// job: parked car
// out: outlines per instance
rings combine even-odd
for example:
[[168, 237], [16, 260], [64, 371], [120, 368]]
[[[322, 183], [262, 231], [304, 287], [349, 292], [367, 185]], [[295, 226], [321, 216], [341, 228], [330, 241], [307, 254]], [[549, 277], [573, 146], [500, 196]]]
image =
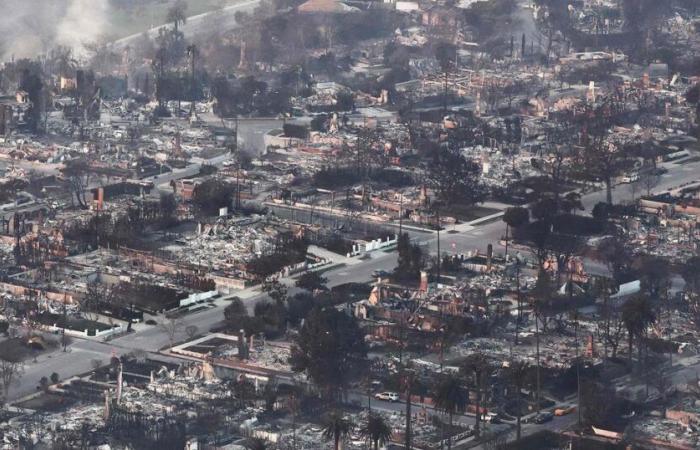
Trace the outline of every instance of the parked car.
[[380, 400], [394, 402], [398, 402], [399, 400], [399, 394], [392, 392], [381, 392], [376, 394], [375, 393], [375, 398]]
[[391, 274], [390, 273], [384, 270], [376, 270], [372, 273], [372, 277], [375, 278], [382, 278], [387, 277]]
[[502, 421], [498, 415], [497, 413], [489, 412], [485, 414], [484, 419], [485, 422], [493, 424], [498, 424], [502, 423]]
[[638, 181], [640, 177], [638, 173], [631, 173], [631, 174], [623, 176], [620, 179], [620, 183], [623, 184], [629, 184]]
[[533, 421], [537, 424], [543, 424], [552, 420], [554, 415], [550, 412], [542, 412], [534, 417]]

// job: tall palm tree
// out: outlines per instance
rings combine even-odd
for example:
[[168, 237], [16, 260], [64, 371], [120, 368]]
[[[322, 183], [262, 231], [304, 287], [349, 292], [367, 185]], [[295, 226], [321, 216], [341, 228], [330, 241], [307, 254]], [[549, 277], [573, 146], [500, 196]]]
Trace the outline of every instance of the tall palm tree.
[[340, 441], [348, 435], [352, 428], [352, 423], [341, 415], [338, 411], [334, 411], [327, 417], [325, 421], [323, 435], [327, 438], [332, 438], [334, 442], [334, 449], [339, 450]]
[[[453, 422], [453, 414], [464, 411], [468, 402], [467, 394], [461, 384], [460, 380], [453, 376], [446, 376], [438, 386], [435, 397], [436, 408], [441, 411], [449, 415], [449, 425], [451, 431]], [[451, 449], [451, 436], [448, 440], [448, 449]], [[443, 439], [444, 437], [444, 427], [443, 429]]]
[[641, 364], [642, 338], [646, 332], [647, 328], [656, 321], [656, 314], [649, 298], [645, 294], [631, 298], [622, 305], [622, 319], [628, 332], [629, 352], [629, 359], [632, 360], [632, 351], [633, 341], [636, 337], [639, 355], [639, 361]]
[[167, 21], [173, 23], [174, 27], [174, 31], [177, 33], [179, 30], [179, 26], [185, 24], [187, 20], [187, 11], [188, 7], [187, 3], [182, 0], [178, 0], [175, 4], [168, 9], [167, 14]]
[[380, 444], [383, 444], [390, 439], [393, 434], [391, 428], [382, 416], [372, 413], [370, 413], [366, 422], [362, 427], [360, 431], [362, 436], [368, 439], [373, 445], [374, 450], [378, 450]]
[[509, 363], [507, 373], [508, 381], [515, 387], [517, 396], [516, 405], [516, 442], [520, 440], [521, 434], [522, 396], [521, 394], [522, 388], [530, 371], [529, 365], [524, 361], [518, 361], [514, 360]]
[[551, 280], [549, 274], [544, 271], [544, 269], [540, 269], [536, 284], [532, 292], [532, 305], [535, 321], [536, 353], [536, 412], [540, 412], [541, 383], [540, 376], [541, 365], [540, 356], [540, 321], [545, 315], [551, 301], [553, 289], [551, 285]]
[[477, 437], [480, 435], [480, 425], [482, 416], [481, 411], [481, 401], [485, 380], [491, 367], [488, 359], [483, 353], [477, 352], [470, 355], [464, 362], [462, 368], [462, 372], [466, 375], [472, 377], [476, 392], [475, 406], [476, 412], [476, 419], [474, 432]]

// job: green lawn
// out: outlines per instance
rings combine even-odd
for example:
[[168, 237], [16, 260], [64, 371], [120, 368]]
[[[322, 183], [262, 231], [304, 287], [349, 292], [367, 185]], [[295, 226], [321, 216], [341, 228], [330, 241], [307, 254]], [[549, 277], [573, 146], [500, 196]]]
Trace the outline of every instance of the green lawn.
[[[140, 33], [148, 29], [165, 24], [168, 10], [175, 0], [164, 0], [161, 2], [152, 2], [146, 5], [128, 10], [118, 10], [113, 12], [110, 17], [111, 37], [117, 39]], [[240, 0], [185, 0], [188, 5], [187, 16], [192, 16], [204, 13], [237, 3]]]
[[455, 217], [461, 222], [468, 222], [500, 212], [499, 210], [475, 205], [465, 205], [455, 204], [445, 208], [444, 215], [449, 215]]

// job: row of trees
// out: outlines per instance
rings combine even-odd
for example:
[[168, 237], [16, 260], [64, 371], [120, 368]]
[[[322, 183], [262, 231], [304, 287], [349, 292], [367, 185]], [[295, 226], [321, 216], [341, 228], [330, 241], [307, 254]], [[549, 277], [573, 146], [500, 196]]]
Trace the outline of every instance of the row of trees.
[[67, 239], [84, 243], [92, 247], [103, 246], [112, 248], [129, 247], [139, 248], [143, 245], [141, 237], [148, 226], [159, 229], [173, 225], [176, 221], [176, 212], [177, 204], [172, 194], [162, 194], [160, 200], [156, 202], [147, 201], [130, 206], [124, 215], [114, 216], [107, 214], [94, 214], [85, 225], [77, 225], [65, 230], [64, 235]]

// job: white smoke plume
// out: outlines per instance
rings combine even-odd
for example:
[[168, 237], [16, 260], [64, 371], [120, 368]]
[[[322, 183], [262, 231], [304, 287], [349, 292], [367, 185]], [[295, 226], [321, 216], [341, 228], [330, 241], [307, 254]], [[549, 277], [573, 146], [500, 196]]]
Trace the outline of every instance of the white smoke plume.
[[84, 50], [85, 44], [93, 42], [109, 34], [109, 0], [0, 0], [0, 49], [0, 60], [6, 61], [11, 58], [35, 57], [59, 46], [71, 47], [79, 56]]

